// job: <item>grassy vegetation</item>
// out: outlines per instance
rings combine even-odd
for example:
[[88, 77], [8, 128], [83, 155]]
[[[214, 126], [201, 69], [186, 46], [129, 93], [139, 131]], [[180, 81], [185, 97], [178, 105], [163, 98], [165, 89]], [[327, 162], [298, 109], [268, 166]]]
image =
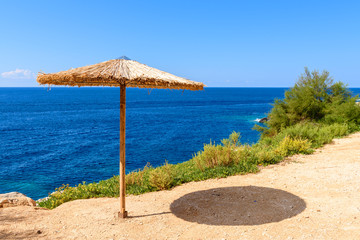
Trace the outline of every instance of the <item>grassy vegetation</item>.
[[[355, 100], [341, 82], [333, 84], [327, 72], [320, 75], [317, 71], [310, 73], [306, 68], [305, 75], [301, 76], [294, 88], [285, 93], [285, 100], [276, 100], [273, 108], [269, 115], [271, 120], [264, 126], [255, 126], [262, 134], [259, 142], [251, 146], [240, 144], [240, 133], [234, 132], [226, 139], [217, 145], [212, 142], [204, 145], [204, 149], [198, 152], [188, 161], [174, 165], [166, 162], [163, 166], [155, 168], [148, 164], [143, 169], [132, 172], [126, 176], [126, 194], [140, 194], [148, 192], [169, 189], [187, 182], [200, 181], [212, 178], [222, 178], [227, 176], [258, 172], [258, 165], [266, 165], [278, 163], [286, 157], [296, 154], [308, 154], [327, 143], [331, 142], [333, 138], [338, 138], [360, 130], [360, 106], [355, 105]], [[42, 207], [52, 209], [65, 202], [77, 199], [84, 199], [98, 197], [119, 197], [119, 176], [115, 177], [95, 183], [82, 183], [74, 187], [65, 185], [57, 189], [55, 193], [51, 194], [48, 199], [38, 203]]]

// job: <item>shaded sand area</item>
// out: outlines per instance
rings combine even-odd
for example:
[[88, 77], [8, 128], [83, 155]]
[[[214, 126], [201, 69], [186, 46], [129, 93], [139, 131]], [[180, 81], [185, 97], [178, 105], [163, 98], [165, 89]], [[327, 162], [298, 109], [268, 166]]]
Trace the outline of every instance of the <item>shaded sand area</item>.
[[280, 164], [264, 168], [259, 173], [185, 184], [168, 191], [150, 193], [138, 196], [127, 196], [127, 205], [130, 218], [123, 220], [115, 218], [119, 207], [118, 199], [105, 198], [101, 199], [79, 200], [64, 204], [53, 210], [45, 210], [29, 207], [17, 207], [0, 209], [0, 239], [147, 239], [360, 239], [360, 132], [346, 138], [337, 140], [308, 156], [295, 156]]

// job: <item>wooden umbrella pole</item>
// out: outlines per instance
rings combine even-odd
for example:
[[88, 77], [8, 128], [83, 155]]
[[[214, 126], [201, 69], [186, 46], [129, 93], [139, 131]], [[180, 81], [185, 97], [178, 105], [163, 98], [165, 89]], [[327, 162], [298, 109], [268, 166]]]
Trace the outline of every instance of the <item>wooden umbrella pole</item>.
[[119, 217], [122, 218], [126, 218], [127, 216], [127, 212], [125, 209], [126, 183], [125, 185], [125, 142], [126, 110], [126, 88], [125, 84], [121, 84], [120, 87], [120, 179], [119, 177], [120, 185], [120, 208]]

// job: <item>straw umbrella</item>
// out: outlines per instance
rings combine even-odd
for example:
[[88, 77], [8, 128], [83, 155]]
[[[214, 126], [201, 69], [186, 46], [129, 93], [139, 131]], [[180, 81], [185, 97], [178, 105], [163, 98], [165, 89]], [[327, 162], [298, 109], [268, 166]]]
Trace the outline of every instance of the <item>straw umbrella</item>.
[[126, 96], [126, 87], [151, 88], [176, 89], [203, 90], [205, 85], [203, 83], [191, 81], [151, 67], [129, 59], [124, 57], [107, 61], [93, 65], [76, 68], [51, 74], [39, 73], [36, 80], [41, 84], [73, 86], [105, 86], [120, 87], [120, 208], [119, 217], [124, 218], [128, 217], [125, 208], [125, 150]]

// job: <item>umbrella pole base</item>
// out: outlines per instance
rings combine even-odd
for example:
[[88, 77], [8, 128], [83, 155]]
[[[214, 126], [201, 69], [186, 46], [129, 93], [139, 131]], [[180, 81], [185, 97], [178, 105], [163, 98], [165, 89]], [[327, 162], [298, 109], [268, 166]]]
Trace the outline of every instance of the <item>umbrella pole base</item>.
[[127, 218], [128, 216], [128, 212], [126, 211], [122, 212], [118, 212], [118, 217], [121, 218]]

